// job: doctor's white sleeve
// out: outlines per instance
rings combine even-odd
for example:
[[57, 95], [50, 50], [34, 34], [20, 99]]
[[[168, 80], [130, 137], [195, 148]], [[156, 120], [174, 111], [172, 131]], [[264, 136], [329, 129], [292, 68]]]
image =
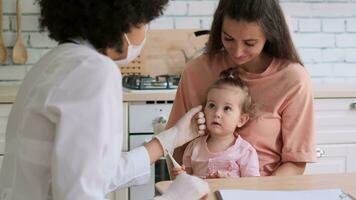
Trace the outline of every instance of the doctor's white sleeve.
[[93, 61], [89, 59], [67, 75], [65, 79], [53, 90], [48, 102], [47, 108], [51, 114], [51, 120], [55, 122], [56, 126], [55, 135], [55, 142], [52, 154], [51, 168], [52, 184], [52, 195], [54, 200], [79, 199], [94, 200], [99, 200], [104, 199], [106, 194], [117, 188], [134, 184], [141, 184], [149, 180], [150, 172], [150, 162], [148, 153], [144, 147], [137, 148], [130, 152], [122, 153], [123, 127], [122, 97], [121, 78], [116, 66], [111, 62], [100, 60], [101, 63], [96, 63], [98, 59]]

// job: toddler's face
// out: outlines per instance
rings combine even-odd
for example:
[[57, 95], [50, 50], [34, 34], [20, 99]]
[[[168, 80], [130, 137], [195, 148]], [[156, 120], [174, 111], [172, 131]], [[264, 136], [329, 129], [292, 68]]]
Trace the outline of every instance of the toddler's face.
[[206, 117], [206, 121], [207, 129], [211, 135], [222, 136], [233, 134], [236, 128], [242, 126], [246, 122], [243, 118], [241, 114], [241, 104], [240, 104], [242, 97], [240, 89], [230, 86], [225, 86], [222, 88], [216, 88], [212, 89], [208, 92], [207, 101], [204, 111]]

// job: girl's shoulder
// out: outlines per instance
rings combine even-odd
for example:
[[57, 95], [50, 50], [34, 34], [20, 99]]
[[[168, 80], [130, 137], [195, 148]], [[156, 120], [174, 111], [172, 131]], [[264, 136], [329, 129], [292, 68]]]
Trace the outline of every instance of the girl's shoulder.
[[245, 150], [254, 149], [254, 148], [251, 143], [250, 143], [244, 139], [239, 135], [238, 138], [237, 138], [234, 146], [237, 148], [242, 149], [240, 150]]

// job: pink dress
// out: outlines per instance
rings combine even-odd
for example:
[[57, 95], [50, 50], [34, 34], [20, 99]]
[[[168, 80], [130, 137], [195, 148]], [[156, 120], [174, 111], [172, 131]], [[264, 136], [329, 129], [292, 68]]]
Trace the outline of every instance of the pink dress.
[[183, 157], [183, 164], [187, 167], [192, 168], [193, 175], [203, 178], [213, 177], [217, 177], [218, 173], [224, 176], [229, 177], [236, 177], [259, 176], [259, 163], [257, 153], [255, 149], [246, 141], [239, 136], [237, 137], [234, 145], [230, 147], [225, 151], [216, 153], [210, 152], [207, 146], [207, 140], [208, 136], [202, 136], [190, 142], [185, 150]]

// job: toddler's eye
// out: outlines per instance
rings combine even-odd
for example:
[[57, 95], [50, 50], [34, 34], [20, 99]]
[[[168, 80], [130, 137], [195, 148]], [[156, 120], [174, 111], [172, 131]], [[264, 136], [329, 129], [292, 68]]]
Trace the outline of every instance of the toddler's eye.
[[225, 113], [226, 112], [232, 111], [232, 108], [229, 106], [225, 106], [224, 109]]
[[216, 106], [212, 103], [208, 103], [207, 106], [207, 108], [211, 109], [215, 107]]

